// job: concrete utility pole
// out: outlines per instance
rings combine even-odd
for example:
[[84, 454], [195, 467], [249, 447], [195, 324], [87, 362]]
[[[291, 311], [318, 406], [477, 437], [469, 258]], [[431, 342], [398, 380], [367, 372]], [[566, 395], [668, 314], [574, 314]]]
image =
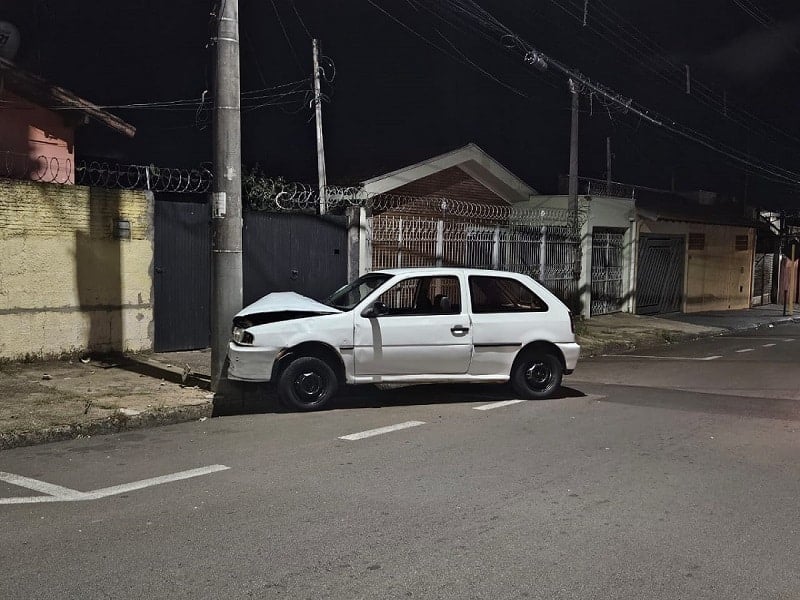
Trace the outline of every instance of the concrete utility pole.
[[213, 391], [219, 391], [225, 364], [233, 317], [242, 307], [243, 296], [242, 251], [241, 161], [240, 92], [240, 78], [238, 0], [222, 0], [218, 22], [218, 30], [215, 48], [215, 98], [213, 124], [214, 179], [211, 208], [212, 216], [212, 274], [211, 329], [212, 361], [211, 370]]
[[313, 46], [314, 91], [314, 99], [316, 119], [317, 153], [319, 188], [319, 213], [324, 215], [327, 211], [327, 203], [326, 188], [327, 184], [322, 125], [322, 105], [320, 79], [319, 52], [319, 44], [317, 39], [313, 39]]
[[577, 222], [578, 198], [578, 165], [579, 131], [579, 95], [578, 84], [570, 78], [569, 83], [569, 87], [571, 95], [571, 119], [570, 142], [569, 187], [568, 185], [569, 203], [569, 210], [575, 211]]

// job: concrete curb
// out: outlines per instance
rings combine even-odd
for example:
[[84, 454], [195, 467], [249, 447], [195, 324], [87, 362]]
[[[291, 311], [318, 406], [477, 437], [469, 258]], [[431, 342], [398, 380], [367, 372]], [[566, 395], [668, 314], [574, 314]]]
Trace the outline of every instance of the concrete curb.
[[33, 431], [25, 431], [6, 433], [0, 433], [0, 451], [17, 447], [29, 446], [59, 441], [63, 441], [85, 436], [113, 434], [133, 430], [173, 424], [197, 420], [204, 417], [212, 417], [213, 403], [209, 402], [195, 405], [187, 405], [150, 410], [133, 415], [118, 412], [103, 419], [86, 423], [53, 426]]

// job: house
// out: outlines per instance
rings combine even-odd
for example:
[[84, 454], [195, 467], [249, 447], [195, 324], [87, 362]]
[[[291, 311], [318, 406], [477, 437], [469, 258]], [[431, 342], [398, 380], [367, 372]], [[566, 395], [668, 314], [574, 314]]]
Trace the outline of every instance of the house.
[[526, 210], [518, 208], [539, 194], [473, 142], [465, 146], [362, 182], [363, 193], [369, 198], [369, 211], [363, 211], [359, 222], [366, 233], [360, 237], [359, 265], [362, 273], [371, 269], [416, 266], [458, 265], [511, 270], [534, 276], [563, 298], [569, 300], [577, 291], [573, 274], [576, 267], [578, 244], [566, 210]]
[[0, 57], [0, 155], [0, 177], [66, 184], [75, 183], [75, 133], [78, 127], [94, 121], [131, 138], [135, 133], [135, 128], [121, 119], [73, 93], [22, 68], [11, 61]]
[[85, 123], [95, 121], [124, 135], [134, 135], [133, 126], [72, 93], [0, 57], [0, 245], [0, 329], [5, 334], [0, 341], [0, 360], [47, 357], [88, 351], [139, 350], [152, 348], [152, 330], [153, 193], [134, 190], [108, 189], [75, 185], [75, 130]]

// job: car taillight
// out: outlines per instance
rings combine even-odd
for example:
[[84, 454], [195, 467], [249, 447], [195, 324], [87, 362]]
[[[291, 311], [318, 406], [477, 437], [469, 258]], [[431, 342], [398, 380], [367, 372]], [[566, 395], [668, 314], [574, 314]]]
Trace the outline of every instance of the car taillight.
[[575, 319], [573, 313], [569, 310], [569, 315], [571, 330], [572, 333], [575, 334]]

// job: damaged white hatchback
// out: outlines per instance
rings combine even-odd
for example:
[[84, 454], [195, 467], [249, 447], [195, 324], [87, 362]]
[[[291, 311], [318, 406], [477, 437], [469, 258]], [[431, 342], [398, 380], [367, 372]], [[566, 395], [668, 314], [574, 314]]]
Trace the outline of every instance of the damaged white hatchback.
[[321, 302], [290, 292], [272, 293], [243, 309], [234, 318], [233, 339], [229, 347], [229, 379], [250, 382], [275, 382], [281, 402], [296, 410], [315, 410], [327, 406], [341, 384], [400, 384], [481, 382], [486, 383], [510, 382], [518, 396], [529, 399], [549, 398], [560, 386], [563, 374], [570, 374], [576, 366], [580, 349], [575, 339], [571, 313], [561, 301], [532, 278], [517, 273], [455, 268], [431, 268], [427, 269], [399, 269], [368, 273]]

